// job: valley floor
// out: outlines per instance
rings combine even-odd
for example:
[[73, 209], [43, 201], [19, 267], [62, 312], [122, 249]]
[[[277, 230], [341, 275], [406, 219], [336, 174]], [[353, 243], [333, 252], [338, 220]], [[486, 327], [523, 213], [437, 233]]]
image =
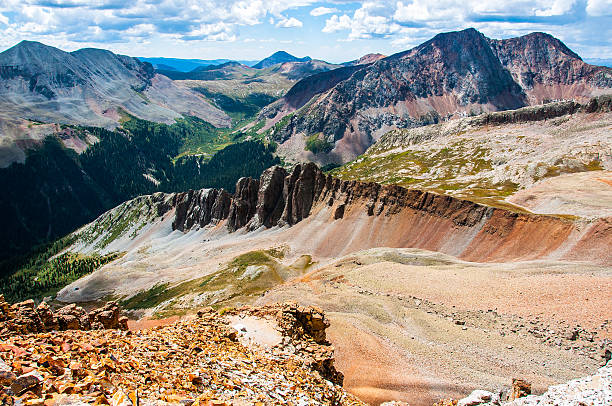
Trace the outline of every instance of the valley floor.
[[336, 350], [337, 367], [346, 374], [345, 388], [374, 405], [390, 399], [401, 399], [412, 405], [430, 405], [441, 398], [462, 398], [477, 387], [495, 391], [509, 386], [512, 378], [524, 378], [533, 384], [535, 392], [543, 392], [550, 385], [593, 373], [602, 361], [598, 340], [612, 337], [609, 305], [612, 301], [612, 271], [606, 268], [547, 262], [508, 264], [484, 264], [464, 263], [434, 253], [417, 250], [373, 249], [345, 257], [333, 264], [268, 293], [258, 302], [265, 303], [292, 299], [319, 306], [329, 314], [332, 326], [329, 333]]

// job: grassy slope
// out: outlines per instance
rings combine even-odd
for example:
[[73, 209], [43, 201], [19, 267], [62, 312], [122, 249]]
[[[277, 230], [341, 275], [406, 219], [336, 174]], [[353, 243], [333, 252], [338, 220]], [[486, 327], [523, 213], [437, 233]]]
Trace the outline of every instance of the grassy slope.
[[251, 251], [238, 256], [218, 270], [207, 276], [173, 285], [165, 284], [159, 284], [148, 290], [140, 292], [122, 302], [123, 306], [128, 309], [148, 309], [155, 308], [155, 317], [164, 317], [185, 313], [186, 303], [197, 302], [198, 306], [210, 305], [218, 309], [226, 307], [251, 303], [264, 292], [282, 283], [288, 279], [302, 274], [312, 265], [311, 258], [306, 255], [287, 267], [280, 262], [285, 256], [283, 248], [272, 248], [267, 250]]
[[507, 197], [539, 180], [562, 174], [606, 169], [597, 152], [607, 141], [604, 129], [609, 126], [609, 117], [599, 118], [600, 122], [593, 123], [591, 118], [579, 114], [546, 121], [492, 126], [474, 126], [449, 123], [413, 129], [391, 131], [358, 158], [338, 168], [332, 169], [330, 173], [343, 179], [369, 181], [385, 184], [396, 184], [406, 187], [448, 194], [493, 206], [519, 211], [525, 210], [505, 201]]

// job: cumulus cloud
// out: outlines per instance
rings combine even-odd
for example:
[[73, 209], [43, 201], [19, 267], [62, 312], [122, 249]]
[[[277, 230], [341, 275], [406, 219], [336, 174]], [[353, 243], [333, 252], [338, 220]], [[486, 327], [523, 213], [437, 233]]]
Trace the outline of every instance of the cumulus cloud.
[[352, 40], [357, 39], [363, 39], [387, 37], [400, 31], [401, 27], [393, 19], [393, 13], [390, 7], [383, 3], [369, 1], [371, 2], [364, 2], [360, 8], [355, 11], [352, 17], [346, 14], [340, 16], [334, 15], [327, 19], [323, 32], [329, 33], [333, 32], [346, 30], [350, 31], [348, 39]]
[[336, 8], [322, 7], [323, 6], [312, 9], [309, 14], [316, 17], [320, 16], [339, 12], [340, 11]]
[[337, 16], [339, 15], [332, 15], [326, 22], [325, 26], [322, 31], [326, 33], [332, 33], [338, 31], [346, 30], [350, 30], [353, 19], [347, 15]]
[[[237, 41], [242, 33], [261, 42], [265, 37], [278, 41], [273, 32], [289, 27], [307, 27], [322, 15], [325, 22], [322, 32], [307, 42], [314, 48], [303, 51], [314, 52], [318, 49], [332, 49], [333, 44], [326, 43], [325, 34], [334, 33], [335, 40], [348, 41], [386, 39], [378, 43], [370, 42], [369, 49], [373, 51], [389, 52], [391, 46], [398, 50], [406, 49], [430, 38], [437, 33], [473, 27], [494, 38], [505, 38], [535, 31], [546, 31], [565, 41], [569, 46], [607, 57], [612, 55], [612, 0], [514, 0], [510, 2], [494, 0], [330, 0], [145, 0], [11, 0], [0, 0], [0, 46], [13, 45], [24, 38], [46, 42], [52, 45], [69, 48], [83, 45], [109, 47], [111, 43], [126, 44], [115, 47], [129, 52], [133, 49], [146, 49], [139, 44], [166, 43], [171, 48], [176, 42]], [[255, 30], [248, 27], [262, 25]]]
[[382, 0], [380, 1], [363, 1], [353, 14], [333, 15], [327, 19], [323, 32], [327, 33], [348, 31], [347, 40], [383, 37], [391, 37], [394, 44], [414, 44], [420, 39], [429, 37], [438, 32], [474, 27], [496, 37], [506, 37], [515, 33], [519, 35], [535, 30], [558, 32], [564, 32], [554, 28], [570, 24], [588, 26], [582, 15], [599, 16], [612, 15], [612, 0], [590, 0], [586, 2], [578, 0], [517, 0], [510, 2], [501, 2], [497, 0], [439, 0], [434, 2], [426, 0]]
[[172, 0], [133, 0], [129, 2], [122, 0], [0, 0], [0, 24], [8, 25], [10, 29], [3, 29], [4, 40], [0, 42], [17, 41], [24, 37], [41, 39], [44, 34], [54, 34], [54, 40], [61, 38], [65, 41], [81, 42], [86, 41], [105, 43], [109, 42], [140, 41], [146, 38], [164, 37], [187, 41], [201, 40], [208, 41], [236, 41], [240, 26], [252, 26], [263, 23], [267, 17], [274, 18], [278, 21], [277, 27], [300, 27], [304, 24], [294, 17], [289, 17], [283, 14], [288, 10], [313, 4], [316, 0], [189, 0], [182, 1]]
[[612, 0], [588, 0], [586, 8], [587, 13], [593, 16], [608, 16], [612, 15]]
[[303, 23], [299, 20], [293, 17], [289, 17], [291, 18], [283, 18], [279, 21], [277, 22], [276, 27], [285, 28], [291, 28], [302, 27]]

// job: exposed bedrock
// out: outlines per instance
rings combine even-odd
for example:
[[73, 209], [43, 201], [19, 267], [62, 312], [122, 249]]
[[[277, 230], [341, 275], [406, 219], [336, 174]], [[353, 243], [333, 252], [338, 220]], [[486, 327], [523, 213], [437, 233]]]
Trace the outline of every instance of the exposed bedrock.
[[227, 225], [230, 231], [234, 231], [245, 226], [254, 215], [258, 205], [259, 182], [251, 178], [243, 178], [245, 177], [239, 179], [236, 185], [236, 191], [230, 207]]
[[227, 220], [226, 225], [231, 232], [241, 229], [252, 231], [261, 227], [293, 226], [312, 216], [327, 215], [325, 221], [333, 224], [334, 240], [338, 244], [354, 244], [354, 233], [361, 233], [359, 249], [377, 246], [422, 248], [447, 253], [467, 260], [488, 262], [544, 258], [578, 260], [601, 264], [612, 264], [612, 256], [608, 248], [612, 243], [612, 233], [601, 232], [610, 228], [611, 219], [602, 219], [591, 223], [550, 216], [512, 212], [507, 210], [489, 207], [453, 197], [388, 185], [355, 181], [345, 181], [326, 175], [313, 163], [296, 165], [290, 174], [280, 166], [265, 170], [259, 181], [243, 177], [237, 183], [235, 196], [231, 197], [226, 191], [210, 189], [177, 194], [174, 199], [176, 211], [172, 229], [184, 231]]
[[186, 231], [196, 227], [203, 227], [209, 224], [218, 222], [227, 218], [230, 210], [230, 206], [232, 202], [232, 197], [227, 191], [214, 189], [203, 189], [198, 191], [191, 190], [187, 192], [176, 194], [173, 203], [176, 209], [175, 216], [172, 226], [174, 230]]

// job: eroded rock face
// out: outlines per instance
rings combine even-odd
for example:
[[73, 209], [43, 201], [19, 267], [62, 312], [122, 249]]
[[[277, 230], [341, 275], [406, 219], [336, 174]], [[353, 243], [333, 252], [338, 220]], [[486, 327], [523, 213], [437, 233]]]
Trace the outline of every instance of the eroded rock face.
[[281, 218], [285, 204], [284, 187], [286, 178], [288, 174], [284, 168], [276, 166], [264, 171], [260, 178], [259, 191], [257, 199], [257, 208], [254, 216], [248, 224], [248, 229], [253, 230], [262, 226], [269, 227], [275, 226]]
[[257, 208], [259, 187], [259, 182], [251, 178], [243, 178], [245, 177], [239, 179], [236, 185], [236, 191], [230, 207], [227, 226], [230, 231], [234, 231], [245, 226], [255, 214]]
[[367, 206], [368, 215], [394, 214], [406, 207], [447, 218], [451, 218], [456, 225], [471, 226], [491, 215], [493, 209], [467, 201], [416, 190], [409, 190], [395, 185], [383, 186], [378, 184], [353, 181], [344, 181], [325, 174], [313, 163], [296, 165], [291, 173], [278, 166], [270, 168], [262, 174], [260, 181], [249, 178], [241, 178], [236, 185], [236, 194], [232, 197], [225, 190], [207, 189], [175, 194], [174, 203], [176, 207], [175, 218], [172, 225], [174, 230], [187, 231], [226, 219], [229, 231], [233, 232], [245, 226], [251, 231], [263, 226], [268, 227], [293, 225], [298, 223], [309, 216], [314, 205], [321, 202], [331, 206], [337, 203], [334, 213], [335, 220], [341, 218], [352, 201], [360, 199], [370, 200]]
[[196, 226], [203, 227], [209, 224], [214, 224], [228, 217], [230, 206], [232, 201], [231, 196], [228, 192], [223, 189], [219, 190], [215, 189], [203, 189], [198, 191], [191, 190], [184, 193], [179, 193], [175, 195], [174, 202], [176, 209], [175, 219], [172, 225], [174, 230], [186, 231]]
[[70, 304], [61, 308], [55, 312], [44, 302], [35, 307], [34, 301], [29, 300], [11, 305], [6, 302], [3, 295], [0, 295], [0, 317], [0, 338], [17, 334], [24, 334], [66, 330], [114, 329], [127, 330], [127, 318], [121, 314], [121, 310], [116, 302], [109, 302], [103, 307], [87, 313], [83, 308], [74, 304]]

